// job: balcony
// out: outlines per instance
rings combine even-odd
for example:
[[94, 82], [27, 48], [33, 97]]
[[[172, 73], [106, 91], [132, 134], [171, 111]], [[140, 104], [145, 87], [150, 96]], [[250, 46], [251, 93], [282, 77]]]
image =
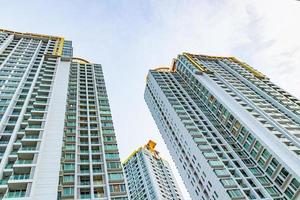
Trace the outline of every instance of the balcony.
[[9, 141], [2, 141], [4, 140], [0, 141], [0, 146], [6, 146], [7, 145]]
[[20, 112], [21, 111], [15, 111], [10, 114], [14, 116], [19, 116]]
[[83, 174], [89, 174], [90, 172], [90, 170], [88, 169], [84, 169], [80, 170], [80, 173]]
[[0, 186], [7, 185], [8, 180], [7, 179], [4, 179], [0, 180]]
[[100, 185], [104, 185], [104, 181], [100, 179], [94, 179], [94, 185], [99, 186]]
[[18, 122], [16, 121], [8, 121], [8, 123], [6, 124], [10, 125], [14, 125]]
[[21, 139], [17, 139], [19, 140], [16, 140], [14, 144], [17, 145], [21, 145]]
[[24, 146], [19, 150], [24, 151], [35, 151], [36, 149], [36, 147], [32, 146]]
[[31, 140], [29, 141], [34, 140], [38, 140], [39, 138], [39, 136], [37, 135], [25, 135], [25, 136], [22, 140], [22, 141], [27, 140]]
[[101, 168], [93, 168], [93, 173], [103, 173], [103, 172]]
[[24, 146], [18, 151], [18, 155], [20, 153], [27, 154], [31, 154], [39, 152], [38, 151], [36, 147], [32, 146]]
[[47, 103], [47, 101], [36, 101], [35, 100], [34, 105], [46, 105]]
[[81, 199], [90, 199], [91, 197], [92, 196], [88, 193], [83, 193], [85, 194], [81, 193], [80, 196]]
[[44, 115], [32, 115], [30, 119], [31, 120], [39, 120], [44, 119]]
[[98, 154], [103, 152], [102, 151], [98, 149], [92, 149], [92, 153]]
[[17, 190], [13, 191], [8, 191], [5, 197], [6, 198], [16, 198], [14, 199], [18, 198], [25, 197], [26, 191], [24, 190]]
[[104, 198], [104, 193], [96, 192], [94, 192], [94, 197], [97, 198]]
[[13, 165], [13, 163], [8, 163], [7, 165], [6, 163], [5, 169], [12, 169]]
[[88, 180], [81, 180], [80, 183], [81, 186], [85, 186], [90, 185], [90, 181]]
[[30, 124], [26, 129], [26, 130], [29, 129], [42, 129], [42, 125], [36, 125]]
[[99, 163], [103, 161], [100, 159], [93, 159], [92, 162], [95, 163]]
[[[87, 141], [80, 141], [80, 144], [83, 145], [88, 145], [90, 143]], [[0, 144], [1, 144], [1, 143], [0, 142]]]
[[91, 133], [91, 136], [99, 136], [101, 134], [95, 133]]
[[29, 179], [30, 175], [28, 174], [15, 174], [11, 176], [9, 180], [22, 180]]
[[80, 153], [84, 154], [88, 154], [89, 152], [89, 150], [80, 150]]
[[33, 114], [34, 113], [44, 113], [45, 111], [45, 109], [41, 108], [35, 108], [31, 110]]
[[21, 165], [33, 164], [33, 160], [18, 160], [16, 161], [14, 167], [16, 164]]

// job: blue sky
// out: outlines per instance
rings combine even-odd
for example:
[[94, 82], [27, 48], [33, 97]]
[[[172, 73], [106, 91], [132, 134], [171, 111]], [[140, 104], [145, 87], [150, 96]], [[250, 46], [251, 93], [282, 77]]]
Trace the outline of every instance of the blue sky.
[[[133, 150], [147, 142], [148, 138], [158, 141], [158, 148], [164, 157], [171, 161], [169, 154], [144, 101], [143, 96], [147, 71], [151, 68], [162, 66], [169, 66], [173, 57], [184, 51], [194, 53], [213, 55], [231, 55], [241, 59], [269, 76], [271, 80], [299, 98], [300, 98], [300, 25], [300, 2], [293, 0], [171, 0], [147, 0], [63, 0], [54, 0], [50, 1], [40, 0], [1, 0], [0, 24], [1, 28], [25, 32], [32, 32], [56, 35], [60, 35], [73, 41], [75, 55], [103, 65], [104, 72], [122, 159], [126, 158]], [[183, 188], [182, 183], [177, 172], [176, 176]], [[184, 195], [188, 198], [188, 194], [184, 190]], [[173, 162], [172, 167], [176, 171]]]

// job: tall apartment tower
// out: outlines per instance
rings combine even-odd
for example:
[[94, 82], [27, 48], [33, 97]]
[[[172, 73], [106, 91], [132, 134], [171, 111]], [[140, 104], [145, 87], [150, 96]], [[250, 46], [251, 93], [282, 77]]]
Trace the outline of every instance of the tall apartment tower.
[[123, 164], [127, 182], [128, 184], [128, 190], [129, 196], [131, 200], [183, 200], [183, 198], [179, 188], [170, 168], [168, 162], [161, 158], [158, 151], [155, 150], [156, 143], [150, 140], [146, 145], [133, 152]]
[[284, 200], [291, 199], [300, 200], [300, 101], [271, 82], [266, 76], [244, 63], [233, 57], [217, 57], [184, 53], [177, 57], [170, 68], [158, 68], [150, 71], [147, 77], [147, 83], [145, 93], [145, 99], [168, 148], [178, 168], [192, 199], [213, 199], [218, 200], [241, 199], [267, 199]]
[[0, 199], [36, 200], [73, 199], [101, 199], [126, 200], [127, 196], [123, 172], [119, 157], [107, 95], [101, 65], [90, 63], [82, 59], [72, 57], [72, 42], [60, 37], [36, 34], [15, 32], [1, 29], [0, 34], [0, 156]]

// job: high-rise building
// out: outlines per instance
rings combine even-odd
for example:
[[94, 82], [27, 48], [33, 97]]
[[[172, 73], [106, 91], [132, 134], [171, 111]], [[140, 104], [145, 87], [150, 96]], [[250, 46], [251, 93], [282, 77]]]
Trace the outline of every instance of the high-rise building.
[[71, 199], [103, 199], [123, 200], [127, 199], [123, 170], [120, 162], [112, 120], [101, 65], [90, 63], [82, 59], [72, 57], [72, 42], [60, 37], [28, 33], [15, 32], [0, 29], [0, 154], [1, 158], [0, 167], [0, 199], [36, 200]]
[[193, 199], [217, 199], [221, 200], [238, 199], [273, 199], [280, 200], [289, 199], [300, 200], [300, 101], [271, 82], [266, 76], [244, 63], [233, 57], [218, 57], [183, 53], [176, 58], [170, 68], [158, 68], [150, 71], [147, 77], [147, 83], [145, 93], [145, 99], [168, 148], [190, 194]]
[[166, 160], [162, 159], [157, 150], [155, 150], [156, 143], [151, 140], [144, 146], [140, 148], [132, 153], [123, 164], [127, 182], [128, 184], [128, 193], [131, 200], [183, 200], [182, 195], [168, 163]]

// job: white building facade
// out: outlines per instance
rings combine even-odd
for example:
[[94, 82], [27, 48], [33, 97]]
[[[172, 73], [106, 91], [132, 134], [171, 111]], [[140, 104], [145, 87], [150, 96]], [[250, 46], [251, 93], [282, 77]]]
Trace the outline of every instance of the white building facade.
[[0, 154], [1, 158], [0, 167], [0, 199], [36, 200], [71, 199], [106, 199], [123, 200], [127, 199], [126, 187], [122, 168], [119, 157], [104, 81], [101, 65], [90, 63], [82, 59], [72, 57], [72, 42], [60, 37], [28, 33], [23, 33], [0, 29]]
[[237, 199], [274, 199], [278, 200], [291, 199], [300, 199], [300, 101], [277, 86], [261, 73], [233, 57], [218, 57], [183, 53], [176, 58], [170, 68], [160, 68], [150, 71], [147, 77], [147, 84], [145, 92], [145, 99], [156, 123], [187, 187], [192, 199], [212, 199], [216, 200]]
[[177, 183], [173, 175], [170, 167], [167, 161], [166, 161], [160, 157], [159, 152], [154, 149], [156, 144], [156, 143], [150, 140], [146, 145], [133, 152], [123, 164], [127, 182], [128, 184], [128, 192], [130, 200], [183, 200], [183, 198]]

